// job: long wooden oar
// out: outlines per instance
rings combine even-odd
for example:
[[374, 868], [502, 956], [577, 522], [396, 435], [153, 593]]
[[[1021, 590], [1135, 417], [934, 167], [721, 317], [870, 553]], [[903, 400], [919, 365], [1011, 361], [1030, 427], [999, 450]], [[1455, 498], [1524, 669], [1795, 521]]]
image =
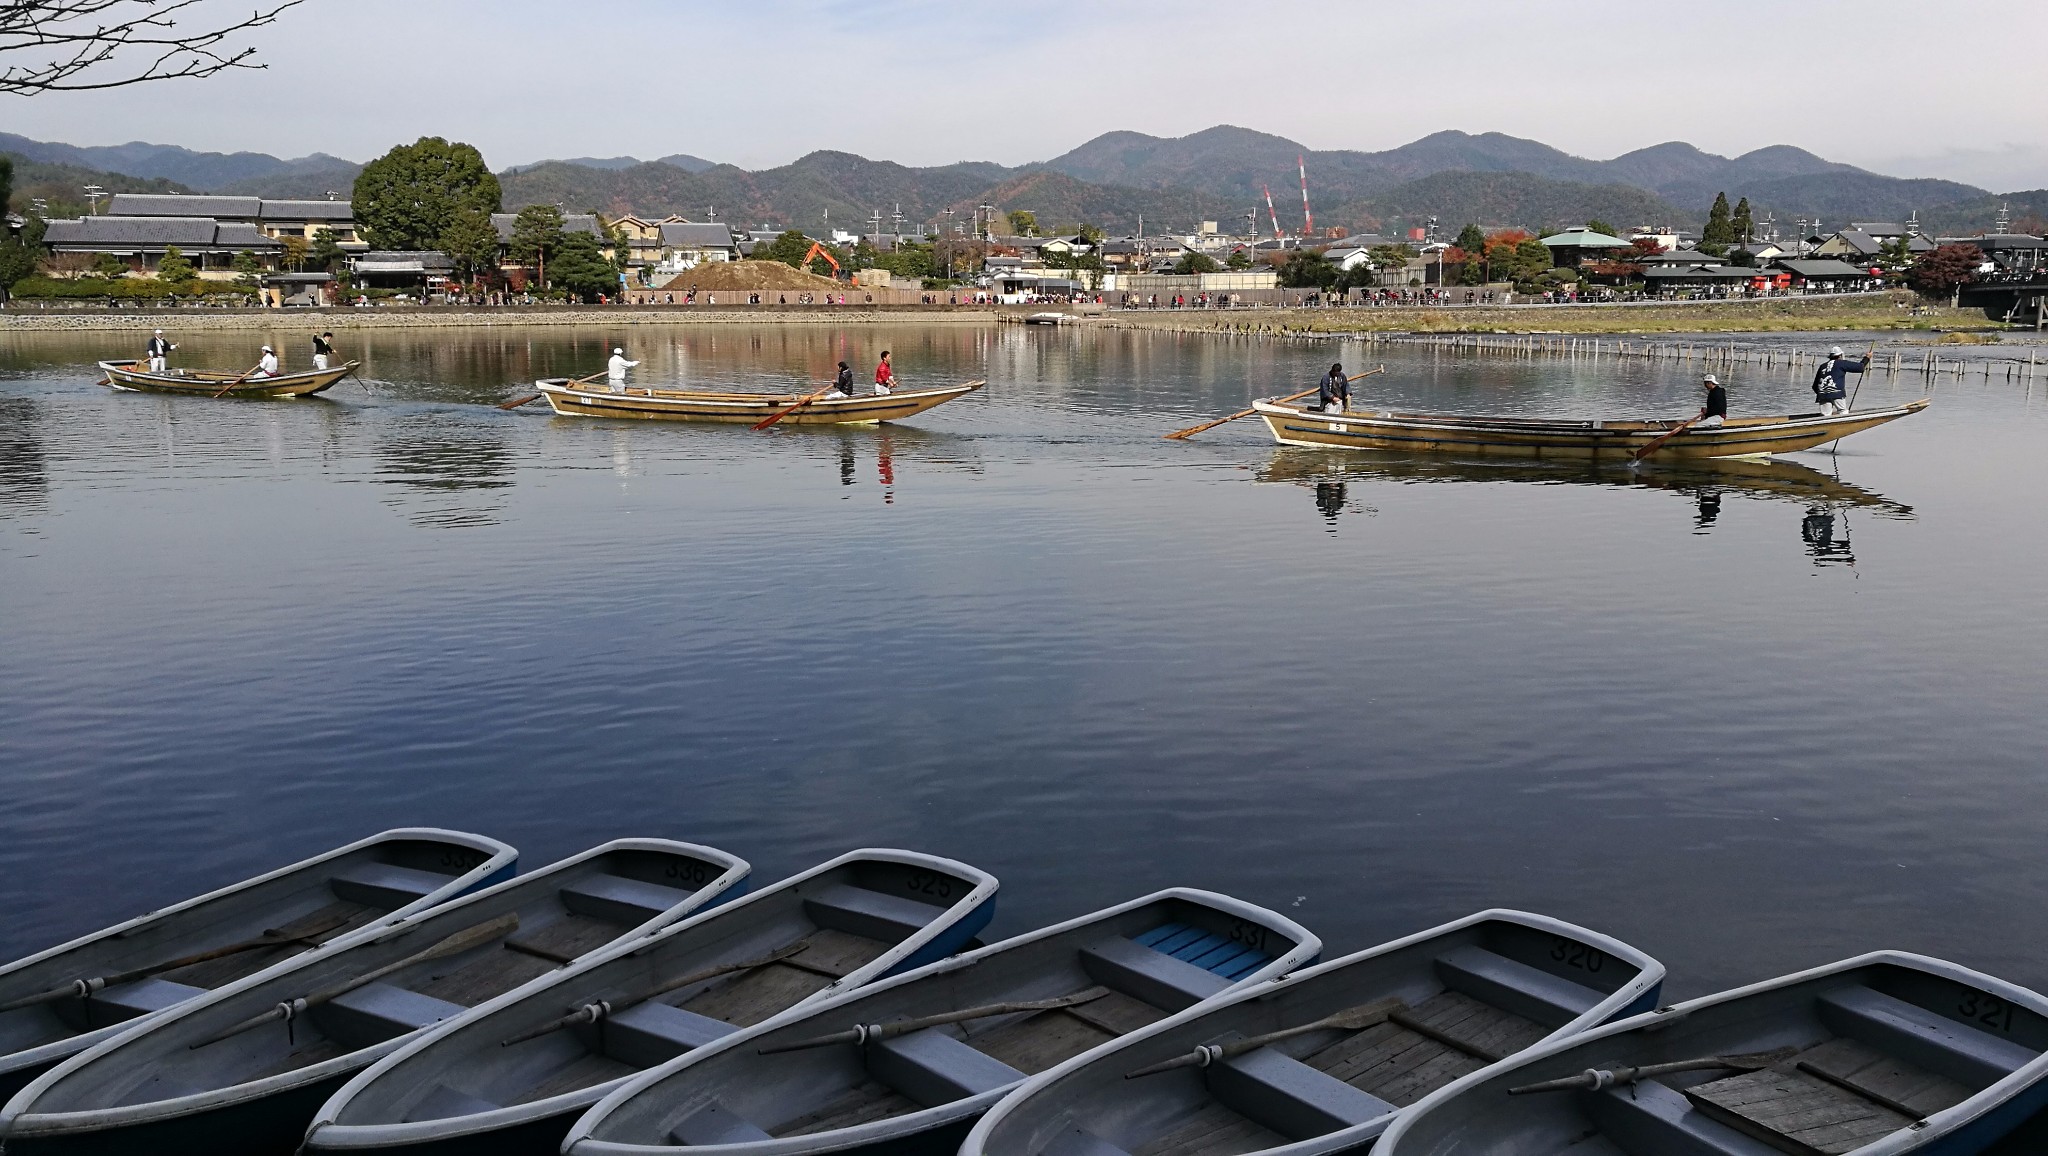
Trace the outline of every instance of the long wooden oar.
[[660, 985], [624, 999], [586, 1004], [559, 1019], [502, 1040], [499, 1046], [508, 1047], [567, 1028], [595, 1022], [669, 992], [727, 974], [761, 967], [797, 953], [811, 945], [806, 937], [768, 954], [750, 959], [710, 966], [664, 982]]
[[218, 392], [211, 396], [215, 398], [220, 398], [244, 382], [261, 368], [260, 363], [231, 381]]
[[1612, 1086], [1632, 1084], [1659, 1076], [1693, 1071], [1725, 1069], [1744, 1071], [1760, 1070], [1789, 1058], [1799, 1051], [1794, 1047], [1784, 1047], [1766, 1052], [1710, 1057], [1651, 1065], [1606, 1069], [1590, 1069], [1573, 1076], [1509, 1088], [1509, 1096], [1571, 1090], [1601, 1090]]
[[1638, 450], [1632, 455], [1630, 461], [1631, 465], [1640, 462], [1663, 446], [1667, 442], [1702, 419], [1702, 415], [1697, 415], [1680, 423]]
[[68, 984], [0, 1004], [0, 1013], [68, 998], [86, 998], [108, 987], [124, 984], [200, 963], [260, 949], [298, 944], [316, 944], [320, 935], [348, 922], [348, 916], [342, 914], [297, 934], [288, 934], [276, 929], [268, 930], [258, 937], [143, 967], [96, 977], [74, 980]]
[[[1255, 408], [1248, 408], [1227, 416], [1164, 435], [1165, 440], [1184, 440], [1194, 435], [1241, 418], [1252, 416], [1257, 412]], [[1281, 404], [1303, 398], [1321, 390], [1319, 385], [1293, 395], [1275, 399], [1275, 404]], [[1382, 365], [1376, 369], [1348, 378], [1347, 382], [1354, 382], [1385, 371], [1386, 366]]]
[[1406, 1003], [1395, 996], [1336, 1012], [1313, 1022], [1216, 1045], [1202, 1045], [1191, 1052], [1127, 1073], [1125, 1079], [1132, 1079], [1191, 1066], [1205, 1067], [1220, 1059], [1228, 1059], [1289, 1038], [1324, 1030], [1363, 1030], [1388, 1021], [1406, 1012]]
[[765, 429], [776, 424], [788, 416], [835, 391], [837, 387], [836, 383], [799, 399], [792, 405], [754, 424], [751, 428], [756, 431]]
[[[523, 406], [545, 395], [537, 392], [496, 405], [499, 410], [512, 410]], [[609, 371], [602, 371], [582, 378], [574, 379], [567, 384], [573, 385], [594, 383], [597, 379], [604, 376]]]
[[767, 1055], [830, 1046], [843, 1043], [863, 1044], [904, 1035], [931, 1027], [1029, 1011], [1050, 1010], [1080, 1005], [1110, 995], [1109, 988], [1097, 986], [1060, 996], [1040, 1000], [1007, 1002], [980, 1006], [882, 1024], [859, 1025], [848, 1030], [759, 1049], [759, 1054]]
[[476, 925], [456, 933], [417, 953], [350, 979], [338, 985], [278, 1004], [267, 1011], [251, 1017], [189, 1047], [195, 1050], [270, 1022], [292, 1020], [308, 1010], [416, 964], [457, 955], [496, 940], [516, 930], [520, 919], [515, 912], [485, 923]]

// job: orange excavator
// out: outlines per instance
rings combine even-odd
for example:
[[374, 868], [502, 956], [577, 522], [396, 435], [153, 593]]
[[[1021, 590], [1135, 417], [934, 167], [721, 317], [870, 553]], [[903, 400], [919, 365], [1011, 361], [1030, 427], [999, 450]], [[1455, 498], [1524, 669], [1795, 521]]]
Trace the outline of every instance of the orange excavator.
[[821, 242], [814, 241], [804, 258], [800, 267], [807, 270], [815, 259], [822, 258], [832, 267], [834, 278], [841, 278], [841, 266]]

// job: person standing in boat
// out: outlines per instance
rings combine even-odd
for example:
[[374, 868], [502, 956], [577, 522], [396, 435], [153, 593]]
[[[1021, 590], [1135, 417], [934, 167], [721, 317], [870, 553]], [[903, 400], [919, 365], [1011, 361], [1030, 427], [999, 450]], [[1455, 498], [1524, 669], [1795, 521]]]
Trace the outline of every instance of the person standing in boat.
[[333, 334], [329, 331], [312, 338], [313, 360], [315, 370], [325, 370], [329, 368], [329, 360], [334, 351], [332, 342]]
[[1694, 423], [1697, 428], [1714, 428], [1724, 425], [1727, 414], [1727, 393], [1714, 374], [1708, 374], [1703, 377], [1702, 386], [1706, 393], [1705, 403]]
[[169, 352], [176, 349], [177, 345], [166, 340], [163, 329], [156, 329], [153, 336], [146, 345], [149, 372], [161, 374], [167, 372], [167, 356]]
[[254, 378], [268, 378], [277, 376], [280, 371], [280, 361], [271, 346], [265, 344], [261, 349], [261, 355], [257, 369], [250, 376]]
[[854, 375], [848, 362], [840, 361], [837, 365], [837, 374], [832, 391], [824, 395], [828, 400], [851, 397], [854, 389]]
[[1820, 412], [1824, 417], [1849, 413], [1848, 392], [1846, 386], [1846, 376], [1852, 373], [1861, 374], [1868, 369], [1871, 360], [1868, 355], [1859, 361], [1849, 361], [1840, 346], [1831, 348], [1829, 356], [1816, 373], [1813, 384], [1816, 399], [1820, 404]]
[[607, 383], [612, 393], [624, 393], [627, 370], [640, 364], [641, 362], [625, 359], [622, 347], [615, 347], [607, 364]]
[[1343, 412], [1348, 409], [1349, 397], [1349, 384], [1340, 363], [1334, 363], [1318, 383], [1318, 407], [1322, 412], [1331, 413]]
[[891, 353], [885, 350], [881, 355], [874, 377], [875, 393], [880, 396], [890, 395], [897, 384], [890, 359]]

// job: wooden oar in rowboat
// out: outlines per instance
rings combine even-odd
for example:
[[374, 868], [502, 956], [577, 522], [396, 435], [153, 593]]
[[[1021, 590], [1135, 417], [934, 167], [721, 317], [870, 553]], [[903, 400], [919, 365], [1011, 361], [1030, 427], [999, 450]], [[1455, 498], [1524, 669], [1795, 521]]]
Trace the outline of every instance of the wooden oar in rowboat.
[[[523, 406], [545, 395], [537, 392], [499, 404], [494, 407], [503, 410], [512, 410]], [[585, 377], [574, 379], [568, 383], [573, 385], [594, 383], [599, 378], [604, 376], [609, 371], [601, 371]]]
[[238, 377], [234, 379], [212, 396], [218, 398], [223, 396], [244, 382], [252, 375], [262, 368], [260, 363]]
[[0, 1013], [71, 997], [83, 999], [108, 987], [129, 983], [188, 966], [254, 950], [299, 944], [317, 945], [317, 937], [348, 922], [348, 915], [339, 915], [300, 933], [287, 935], [277, 930], [268, 930], [258, 937], [143, 967], [103, 976], [75, 980], [70, 983], [0, 1004]]
[[765, 966], [797, 953], [810, 946], [810, 940], [806, 937], [765, 955], [745, 960], [710, 966], [664, 982], [629, 998], [612, 1001], [599, 1001], [585, 1005], [556, 1020], [502, 1040], [499, 1046], [508, 1047], [570, 1027], [596, 1022], [623, 1010], [687, 986], [724, 975]]
[[1072, 1007], [1099, 999], [1111, 994], [1109, 988], [1096, 986], [1061, 996], [1037, 1000], [996, 1003], [881, 1024], [860, 1025], [847, 1030], [759, 1049], [758, 1054], [767, 1055], [851, 1043], [859, 1045], [900, 1036], [933, 1027], [1004, 1015]]
[[751, 428], [756, 431], [765, 429], [776, 424], [786, 417], [835, 391], [837, 387], [836, 383], [799, 399], [792, 405], [754, 424]]
[[1665, 1075], [1695, 1071], [1727, 1069], [1742, 1071], [1761, 1070], [1798, 1054], [1799, 1048], [1784, 1047], [1765, 1052], [1712, 1057], [1632, 1067], [1618, 1067], [1610, 1070], [1590, 1069], [1573, 1076], [1508, 1088], [1509, 1096], [1572, 1090], [1602, 1090], [1609, 1087], [1632, 1084]]
[[[1254, 415], [1257, 410], [1248, 408], [1221, 418], [1183, 429], [1164, 435], [1165, 440], [1184, 440], [1196, 434], [1242, 418]], [[1313, 388], [1277, 399], [1278, 404], [1297, 400], [1318, 392], [1322, 388], [1319, 384]], [[1376, 369], [1347, 378], [1347, 384], [1385, 371], [1386, 366], [1382, 365]]]
[[1701, 420], [1703, 415], [1697, 415], [1680, 423], [1638, 450], [1631, 457], [1630, 462], [1631, 466], [1640, 462], [1656, 451], [1673, 438]]
[[1125, 1079], [1133, 1079], [1190, 1066], [1206, 1066], [1218, 1060], [1231, 1058], [1286, 1039], [1323, 1030], [1359, 1031], [1405, 1017], [1407, 1004], [1396, 996], [1335, 1012], [1313, 1022], [1216, 1045], [1203, 1045], [1188, 1053], [1126, 1073]]
[[313, 1007], [324, 1004], [359, 988], [417, 964], [460, 954], [498, 939], [517, 929], [520, 919], [515, 912], [453, 934], [417, 953], [350, 979], [340, 984], [278, 1005], [189, 1046], [193, 1051], [267, 1023], [278, 1021], [289, 1022]]

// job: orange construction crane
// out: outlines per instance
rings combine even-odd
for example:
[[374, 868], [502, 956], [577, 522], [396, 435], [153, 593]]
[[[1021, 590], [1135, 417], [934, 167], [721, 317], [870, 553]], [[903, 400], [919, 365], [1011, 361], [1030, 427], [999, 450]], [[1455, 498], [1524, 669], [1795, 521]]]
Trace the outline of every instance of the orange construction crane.
[[822, 258], [830, 264], [834, 272], [834, 277], [838, 278], [841, 274], [840, 265], [822, 243], [814, 241], [801, 263], [801, 267], [806, 270], [815, 258]]

